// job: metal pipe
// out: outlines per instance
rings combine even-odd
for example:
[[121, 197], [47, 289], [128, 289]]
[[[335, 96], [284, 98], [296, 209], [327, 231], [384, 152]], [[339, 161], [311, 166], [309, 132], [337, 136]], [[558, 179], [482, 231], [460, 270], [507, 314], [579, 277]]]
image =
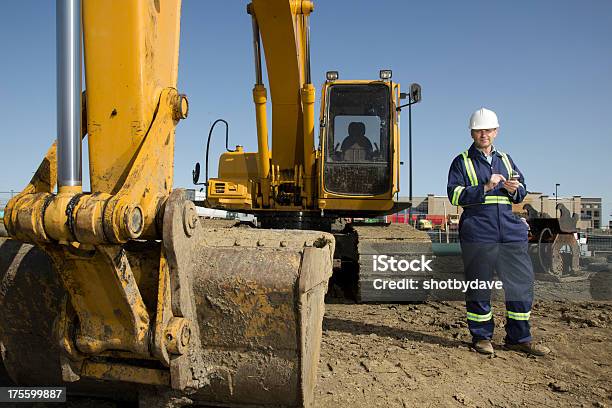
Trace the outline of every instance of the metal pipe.
[[311, 82], [310, 51], [310, 36], [309, 13], [303, 15], [304, 44], [305, 82], [301, 92], [303, 116], [303, 134], [304, 156], [303, 160], [305, 184], [304, 187], [304, 196], [306, 197], [308, 206], [312, 205], [311, 199], [313, 188], [313, 184], [312, 176], [315, 162], [314, 149], [314, 115], [315, 89]]
[[305, 47], [305, 81], [307, 84], [311, 84], [311, 77], [310, 54], [310, 31], [309, 18], [309, 14], [305, 14], [304, 16], [305, 44], [304, 49]]
[[557, 207], [558, 203], [558, 188], [560, 185], [561, 184], [557, 183], [555, 185], [555, 218], [558, 218], [558, 211]]
[[261, 49], [259, 27], [255, 15], [252, 15], [253, 40], [253, 44], [255, 65], [256, 85], [263, 85], [262, 72]]
[[258, 163], [258, 174], [260, 179], [267, 179], [270, 171], [270, 154], [268, 144], [267, 113], [266, 109], [267, 97], [267, 89], [261, 84], [256, 84], [253, 89], [253, 99], [255, 106], [257, 132], [258, 144], [258, 154], [259, 158]]
[[270, 167], [270, 155], [268, 145], [267, 115], [266, 111], [267, 95], [267, 91], [263, 84], [262, 72], [261, 49], [259, 27], [254, 13], [249, 11], [252, 15], [253, 43], [255, 66], [256, 83], [253, 89], [253, 100], [255, 104], [258, 144], [258, 177], [263, 180], [268, 178]]
[[57, 65], [57, 170], [58, 188], [69, 186], [82, 186], [81, 145], [81, 63], [81, 0], [56, 0], [56, 43]]
[[[412, 149], [412, 103], [410, 103], [409, 106], [409, 201], [412, 202], [413, 198], [413, 182]], [[411, 99], [408, 101], [412, 102]]]

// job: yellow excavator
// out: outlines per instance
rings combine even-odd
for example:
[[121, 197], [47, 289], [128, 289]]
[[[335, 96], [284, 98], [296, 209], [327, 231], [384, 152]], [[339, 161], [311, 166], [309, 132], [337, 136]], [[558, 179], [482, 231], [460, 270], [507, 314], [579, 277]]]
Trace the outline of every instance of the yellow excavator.
[[[19, 385], [66, 385], [70, 394], [98, 395], [153, 406], [191, 404], [231, 406], [312, 407], [320, 344], [325, 295], [333, 264], [334, 237], [326, 232], [243, 229], [201, 220], [184, 190], [172, 188], [175, 126], [188, 115], [188, 99], [176, 89], [181, 0], [57, 0], [57, 61], [58, 119], [57, 140], [49, 149], [28, 185], [5, 206], [3, 221], [9, 238], [0, 238], [0, 380]], [[295, 204], [302, 196], [297, 186], [307, 191], [305, 206], [312, 206], [314, 150], [309, 144], [293, 150], [305, 153], [303, 158], [289, 157], [282, 163], [261, 161], [261, 174], [275, 175], [259, 187]], [[275, 28], [287, 38], [279, 41], [304, 45], [294, 34], [313, 5], [306, 0], [257, 1], [251, 6], [260, 24]], [[88, 137], [90, 192], [82, 189], [81, 148], [84, 137]], [[310, 130], [312, 117], [304, 117], [300, 105], [287, 105], [280, 96], [274, 102], [285, 106], [285, 113]], [[286, 184], [287, 162], [310, 163], [295, 170], [295, 183]], [[258, 109], [263, 109], [266, 93], [261, 86], [256, 87]], [[281, 129], [296, 136], [304, 131], [284, 122]], [[302, 93], [303, 102], [312, 104], [313, 93], [308, 85]], [[374, 86], [387, 96], [396, 88], [382, 83]], [[258, 206], [270, 206], [270, 194], [262, 193]], [[285, 51], [287, 65], [294, 55], [295, 46]], [[303, 66], [303, 52], [291, 67]], [[287, 76], [301, 72], [287, 68]], [[81, 84], [83, 59], [85, 88]]]
[[[402, 257], [432, 255], [429, 236], [407, 225], [362, 225], [351, 223], [343, 227], [340, 221], [346, 218], [366, 218], [395, 213], [409, 207], [410, 203], [395, 201], [399, 191], [400, 157], [400, 109], [421, 101], [421, 87], [412, 83], [409, 93], [401, 93], [399, 83], [393, 82], [391, 70], [380, 70], [377, 80], [340, 80], [338, 71], [328, 71], [321, 93], [319, 135], [319, 147], [315, 149], [314, 87], [312, 83], [310, 64], [309, 20], [314, 8], [312, 1], [253, 0], [247, 11], [252, 16], [255, 77], [253, 97], [257, 127], [258, 152], [245, 152], [241, 146], [220, 156], [217, 178], [208, 178], [208, 148], [216, 121], [209, 133], [206, 155], [206, 181], [199, 183], [200, 167], [198, 162], [193, 172], [194, 184], [206, 186], [206, 199], [202, 204], [208, 207], [255, 214], [261, 227], [265, 229], [294, 229], [323, 231], [333, 233], [336, 243], [335, 259], [342, 267], [338, 281], [349, 287], [359, 301], [398, 301], [421, 300], [426, 294], [421, 291], [404, 292], [376, 289], [373, 283], [378, 278], [408, 278], [405, 272], [381, 273], [374, 270], [372, 260], [375, 255]], [[267, 92], [262, 79], [262, 42], [270, 88], [272, 111], [271, 150], [268, 145]], [[419, 272], [412, 278], [421, 280], [427, 276]], [[404, 106], [401, 99], [408, 99]]]

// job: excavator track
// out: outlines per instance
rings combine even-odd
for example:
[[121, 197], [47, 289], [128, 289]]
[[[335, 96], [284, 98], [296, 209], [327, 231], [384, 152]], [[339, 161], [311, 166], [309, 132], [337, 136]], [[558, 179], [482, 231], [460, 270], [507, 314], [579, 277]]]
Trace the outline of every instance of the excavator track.
[[[385, 271], [380, 271], [384, 268], [379, 262], [375, 271], [374, 258], [385, 254], [389, 260], [390, 256], [397, 260], [411, 260], [433, 259], [432, 244], [428, 234], [418, 230], [407, 224], [358, 224], [354, 223], [347, 225], [343, 232], [334, 234], [337, 243], [334, 259], [341, 259], [342, 267], [341, 273], [351, 273], [356, 274], [357, 282], [355, 290], [355, 297], [358, 302], [394, 302], [421, 301], [427, 299], [428, 291], [424, 290], [421, 282], [432, 277], [433, 273], [427, 269], [423, 271], [393, 271], [389, 268]], [[414, 289], [390, 289], [387, 285], [384, 289], [379, 289], [383, 282], [398, 281], [412, 278]]]
[[[12, 239], [0, 238], [0, 347], [2, 364], [12, 381], [19, 385], [67, 385], [69, 393], [127, 400], [156, 401], [155, 406], [198, 404], [231, 407], [311, 407], [316, 383], [325, 295], [332, 268], [334, 242], [332, 234], [311, 231], [263, 230], [234, 226], [221, 222], [209, 222], [201, 219], [191, 238], [174, 242], [178, 257], [189, 257], [177, 263], [191, 265], [190, 278], [195, 321], [192, 331], [192, 340], [184, 357], [188, 359], [187, 386], [180, 391], [169, 386], [154, 386], [126, 381], [119, 378], [91, 379], [84, 374], [75, 382], [66, 383], [62, 378], [61, 350], [54, 332], [54, 324], [67, 297], [50, 258], [38, 248]], [[145, 255], [163, 243], [143, 243], [125, 247], [128, 259], [146, 262]], [[153, 361], [145, 362], [146, 367], [156, 367]]]

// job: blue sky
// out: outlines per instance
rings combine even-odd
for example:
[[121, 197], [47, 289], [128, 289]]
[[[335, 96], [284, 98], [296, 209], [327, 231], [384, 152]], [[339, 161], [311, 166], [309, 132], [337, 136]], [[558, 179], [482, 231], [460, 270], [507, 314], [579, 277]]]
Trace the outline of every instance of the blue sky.
[[[414, 194], [419, 196], [427, 193], [444, 194], [449, 161], [470, 144], [467, 122], [471, 112], [483, 105], [498, 112], [501, 126], [496, 146], [512, 155], [526, 177], [529, 190], [553, 194], [555, 183], [560, 183], [560, 195], [602, 196], [605, 202], [604, 217], [612, 212], [612, 173], [609, 166], [612, 149], [612, 0], [462, 1], [317, 0], [311, 22], [312, 74], [318, 91], [327, 70], [339, 70], [342, 78], [366, 79], [378, 77], [379, 68], [393, 68], [394, 78], [406, 88], [413, 81], [423, 86], [423, 101], [413, 109]], [[204, 141], [213, 120], [223, 118], [230, 122], [230, 144], [243, 144], [247, 150], [256, 150], [255, 125], [251, 93], [254, 80], [250, 18], [245, 11], [247, 1], [214, 1], [183, 0], [179, 80], [179, 89], [190, 97], [190, 116], [177, 127], [175, 170], [175, 186], [191, 187], [191, 170], [195, 161], [203, 161]], [[0, 66], [0, 192], [24, 187], [55, 135], [55, 6], [53, 1], [23, 0], [3, 3], [0, 18], [0, 49], [4, 58]], [[224, 149], [221, 131], [213, 143], [211, 173], [216, 175], [216, 159]], [[407, 115], [402, 115], [403, 159], [407, 159]], [[407, 165], [402, 172], [402, 196], [408, 193]]]

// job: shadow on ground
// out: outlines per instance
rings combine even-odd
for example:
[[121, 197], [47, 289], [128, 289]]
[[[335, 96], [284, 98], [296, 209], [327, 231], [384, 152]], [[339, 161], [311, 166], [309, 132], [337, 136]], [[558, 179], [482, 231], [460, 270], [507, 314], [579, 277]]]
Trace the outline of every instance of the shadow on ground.
[[387, 337], [400, 340], [404, 339], [412, 341], [425, 342], [451, 348], [456, 348], [466, 344], [458, 340], [454, 340], [434, 335], [411, 330], [404, 329], [387, 326], [361, 322], [352, 320], [324, 317], [323, 329], [333, 331], [343, 332], [354, 335], [366, 335], [375, 334], [382, 337]]

